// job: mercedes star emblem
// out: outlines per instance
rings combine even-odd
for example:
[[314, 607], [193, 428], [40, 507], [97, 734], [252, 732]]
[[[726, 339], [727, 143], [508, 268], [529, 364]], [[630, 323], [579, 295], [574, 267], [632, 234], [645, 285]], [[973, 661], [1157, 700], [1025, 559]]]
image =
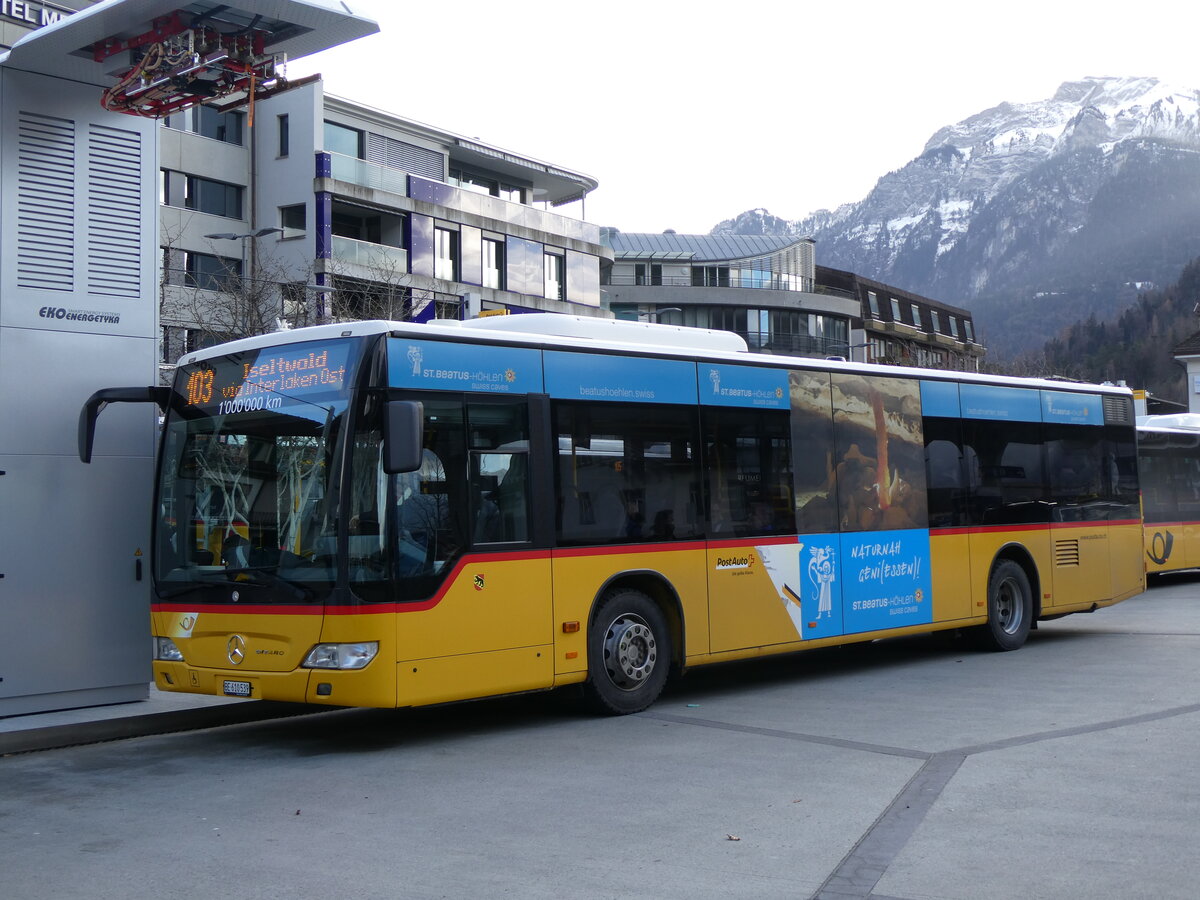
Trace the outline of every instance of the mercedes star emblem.
[[241, 635], [235, 634], [229, 640], [227, 644], [227, 657], [233, 665], [238, 665], [245, 659], [246, 647], [245, 640]]

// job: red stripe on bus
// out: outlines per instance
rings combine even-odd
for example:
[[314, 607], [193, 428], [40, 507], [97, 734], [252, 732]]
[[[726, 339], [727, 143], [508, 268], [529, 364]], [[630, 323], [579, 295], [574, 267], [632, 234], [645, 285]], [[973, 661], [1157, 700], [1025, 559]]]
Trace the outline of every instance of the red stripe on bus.
[[646, 553], [702, 549], [705, 545], [705, 540], [695, 541], [634, 544], [622, 544], [600, 547], [591, 547], [556, 549], [551, 553], [554, 558], [571, 558], [593, 556], [613, 555], [629, 553]]
[[711, 549], [727, 549], [744, 547], [785, 545], [798, 543], [797, 535], [782, 536], [775, 535], [758, 538], [732, 539], [728, 540], [710, 541], [708, 545]]
[[987, 534], [1009, 532], [1025, 532], [1039, 530], [1083, 529], [1099, 527], [1141, 525], [1140, 520], [1134, 519], [1127, 520], [1041, 523], [1037, 524], [980, 526], [936, 528], [930, 530], [930, 536], [976, 534]]

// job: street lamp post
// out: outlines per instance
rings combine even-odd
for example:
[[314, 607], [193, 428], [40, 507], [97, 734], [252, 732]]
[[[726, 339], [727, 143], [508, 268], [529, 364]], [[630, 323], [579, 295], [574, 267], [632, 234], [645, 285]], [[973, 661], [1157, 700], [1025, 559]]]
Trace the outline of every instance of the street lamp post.
[[278, 227], [263, 227], [250, 232], [241, 233], [224, 232], [207, 234], [203, 236], [209, 240], [227, 240], [242, 241], [242, 261], [246, 274], [242, 279], [243, 287], [249, 286], [249, 292], [251, 296], [257, 296], [257, 275], [258, 265], [257, 240], [271, 234], [283, 233], [283, 229]]

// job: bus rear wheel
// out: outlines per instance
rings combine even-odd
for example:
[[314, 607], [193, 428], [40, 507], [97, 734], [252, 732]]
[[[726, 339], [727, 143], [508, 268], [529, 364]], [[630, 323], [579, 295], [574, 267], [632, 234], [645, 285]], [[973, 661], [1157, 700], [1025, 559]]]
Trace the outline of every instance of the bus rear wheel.
[[621, 715], [638, 712], [650, 706], [658, 696], [665, 684], [671, 660], [671, 640], [665, 617], [657, 605], [645, 594], [637, 590], [621, 589], [603, 597], [588, 634], [588, 660], [589, 678], [585, 685], [585, 695], [591, 708], [604, 714]]
[[1019, 648], [1025, 643], [1032, 625], [1033, 607], [1032, 589], [1026, 572], [1019, 564], [1011, 560], [1001, 560], [994, 567], [988, 585], [988, 622], [978, 628], [976, 634], [982, 648], [999, 651], [1011, 651]]

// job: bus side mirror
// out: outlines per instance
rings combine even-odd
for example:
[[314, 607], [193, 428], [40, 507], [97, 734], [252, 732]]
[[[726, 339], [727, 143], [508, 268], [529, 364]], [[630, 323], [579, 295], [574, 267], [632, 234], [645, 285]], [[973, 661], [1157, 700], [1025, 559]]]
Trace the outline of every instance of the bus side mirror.
[[84, 463], [91, 463], [95, 432], [96, 420], [101, 410], [110, 403], [119, 402], [152, 402], [157, 404], [162, 411], [166, 412], [171, 396], [171, 388], [159, 386], [143, 387], [110, 388], [97, 391], [88, 399], [80, 413], [77, 431], [78, 453], [80, 460]]
[[384, 408], [383, 467], [386, 474], [398, 474], [416, 471], [421, 467], [423, 455], [423, 405], [418, 401], [389, 401]]

